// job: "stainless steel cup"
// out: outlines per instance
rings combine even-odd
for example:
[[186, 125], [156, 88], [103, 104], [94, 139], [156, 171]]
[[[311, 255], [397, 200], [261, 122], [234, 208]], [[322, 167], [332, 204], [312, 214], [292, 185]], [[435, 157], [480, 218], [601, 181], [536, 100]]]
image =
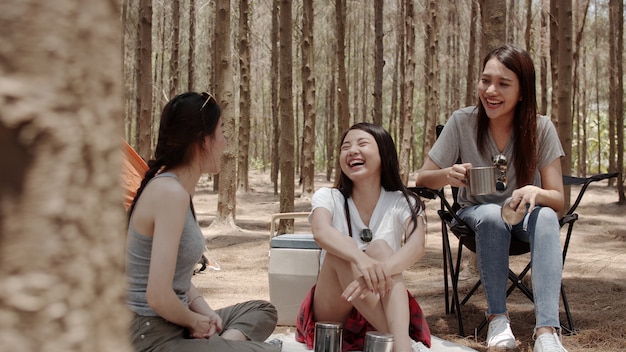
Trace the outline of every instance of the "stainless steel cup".
[[342, 324], [334, 322], [316, 322], [315, 326], [314, 347], [314, 352], [342, 352]]
[[523, 219], [527, 212], [527, 207], [518, 207], [517, 209], [513, 209], [510, 205], [511, 197], [508, 197], [504, 202], [501, 209], [501, 214], [502, 218], [507, 224], [514, 225], [520, 223]]
[[393, 352], [393, 347], [394, 339], [393, 335], [387, 333], [375, 331], [370, 331], [366, 333], [363, 352]]
[[495, 175], [496, 168], [493, 166], [489, 166], [487, 167], [472, 167], [467, 174], [469, 187], [469, 193], [472, 195], [484, 195], [494, 193], [496, 192], [496, 173]]

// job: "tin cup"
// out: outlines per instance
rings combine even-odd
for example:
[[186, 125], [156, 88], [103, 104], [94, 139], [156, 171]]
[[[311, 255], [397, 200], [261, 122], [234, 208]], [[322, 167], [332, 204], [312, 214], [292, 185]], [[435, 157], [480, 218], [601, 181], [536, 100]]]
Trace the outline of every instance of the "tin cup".
[[521, 222], [526, 214], [528, 209], [528, 204], [524, 207], [518, 206], [516, 210], [510, 206], [511, 199], [513, 198], [509, 197], [504, 202], [501, 209], [501, 217], [507, 224], [511, 225], [515, 225]]
[[394, 339], [393, 335], [387, 333], [375, 331], [370, 331], [366, 333], [363, 352], [393, 352], [393, 347]]
[[316, 322], [315, 326], [314, 347], [314, 352], [342, 352], [342, 324], [335, 322]]
[[469, 193], [472, 195], [485, 195], [497, 192], [496, 191], [496, 173], [495, 175], [496, 168], [493, 166], [486, 167], [473, 167], [468, 171], [467, 175], [469, 187]]

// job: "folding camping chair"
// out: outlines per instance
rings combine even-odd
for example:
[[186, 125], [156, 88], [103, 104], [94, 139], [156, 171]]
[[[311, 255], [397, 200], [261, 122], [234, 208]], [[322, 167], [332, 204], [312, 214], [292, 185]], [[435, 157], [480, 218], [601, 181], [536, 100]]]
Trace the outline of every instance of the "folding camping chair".
[[[464, 247], [475, 253], [476, 249], [475, 234], [456, 214], [460, 207], [457, 201], [458, 188], [451, 187], [452, 205], [447, 198], [444, 189], [436, 190], [428, 190], [440, 199], [440, 208], [438, 212], [441, 221], [443, 248], [445, 298], [446, 314], [456, 313], [460, 335], [465, 336], [461, 307], [466, 304], [481, 285], [481, 281], [479, 279], [461, 301], [459, 297], [458, 286], [462, 255]], [[569, 176], [563, 176], [563, 185], [582, 185], [577, 197], [565, 215], [559, 219], [560, 228], [567, 227], [562, 253], [562, 259], [564, 265], [574, 225], [579, 215], [575, 212], [588, 186], [593, 182], [616, 177], [618, 172], [590, 176], [585, 178]], [[531, 268], [532, 264], [530, 260], [521, 272], [517, 273], [509, 269], [508, 277], [511, 283], [507, 291], [507, 297], [517, 288], [534, 304], [533, 291], [522, 281]], [[562, 283], [561, 288], [561, 296], [566, 317], [567, 323], [561, 323], [561, 327], [566, 334], [576, 334], [577, 330], [574, 325], [565, 291]], [[512, 239], [509, 250], [509, 256], [516, 256], [530, 252], [530, 247], [528, 243]], [[458, 245], [456, 261], [453, 260], [449, 236], [450, 231], [458, 240]], [[476, 333], [482, 330], [488, 321], [486, 317], [479, 326], [475, 329]], [[439, 125], [437, 129], [437, 136], [441, 132], [443, 126]], [[425, 194], [424, 189], [420, 193]]]

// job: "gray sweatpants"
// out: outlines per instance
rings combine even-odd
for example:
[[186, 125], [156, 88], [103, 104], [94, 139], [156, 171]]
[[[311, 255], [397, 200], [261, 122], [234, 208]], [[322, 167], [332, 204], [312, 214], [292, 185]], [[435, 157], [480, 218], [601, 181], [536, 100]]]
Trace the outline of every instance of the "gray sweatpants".
[[227, 340], [216, 334], [208, 339], [195, 339], [187, 338], [187, 332], [185, 328], [167, 321], [160, 317], [151, 317], [135, 315], [130, 328], [131, 342], [136, 352], [158, 351], [197, 352], [201, 351], [222, 352], [277, 352], [276, 348], [264, 342], [275, 329], [277, 320], [277, 311], [271, 303], [259, 300], [253, 300], [216, 310], [216, 312], [223, 320], [223, 331], [234, 329], [238, 330], [248, 337], [251, 341], [239, 341]]

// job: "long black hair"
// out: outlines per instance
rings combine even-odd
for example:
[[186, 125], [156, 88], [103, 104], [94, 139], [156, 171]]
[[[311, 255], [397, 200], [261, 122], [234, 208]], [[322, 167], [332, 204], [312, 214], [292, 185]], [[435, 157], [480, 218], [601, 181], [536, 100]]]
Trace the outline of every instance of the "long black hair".
[[[343, 133], [341, 140], [340, 146], [342, 145], [348, 132], [352, 130], [361, 130], [373, 136], [378, 146], [381, 163], [381, 186], [388, 191], [401, 191], [410, 207], [413, 226], [411, 232], [417, 228], [417, 215], [423, 208], [423, 203], [419, 197], [414, 193], [407, 189], [401, 179], [400, 174], [398, 157], [394, 141], [389, 133], [381, 126], [376, 124], [362, 122], [353, 125]], [[353, 189], [353, 182], [342, 170], [335, 186], [343, 195], [346, 199], [351, 196]]]
[[205, 136], [214, 136], [221, 114], [221, 110], [214, 97], [207, 93], [188, 92], [176, 96], [165, 105], [161, 115], [157, 145], [155, 151], [154, 159], [147, 162], [149, 167], [146, 172], [128, 213], [130, 215], [134, 209], [136, 203], [149, 181], [160, 172], [188, 163], [192, 159], [195, 145], [203, 143]]

